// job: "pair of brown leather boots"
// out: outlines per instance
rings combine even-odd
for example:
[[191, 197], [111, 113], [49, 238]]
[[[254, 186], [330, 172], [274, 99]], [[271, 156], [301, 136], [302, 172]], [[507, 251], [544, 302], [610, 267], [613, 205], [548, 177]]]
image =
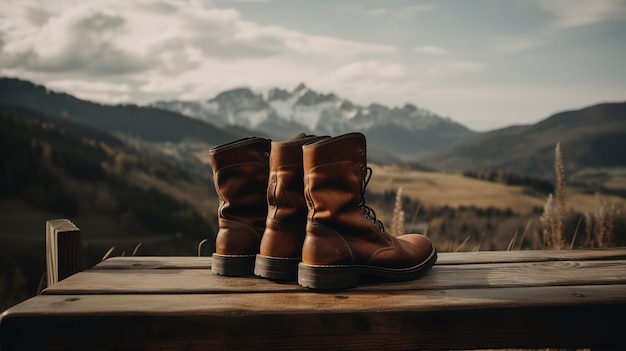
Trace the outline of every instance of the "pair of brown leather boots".
[[210, 152], [215, 186], [220, 202], [218, 209], [219, 230], [216, 239], [216, 252], [212, 257], [212, 270], [215, 274], [231, 276], [255, 275], [277, 281], [291, 281], [297, 279], [300, 285], [314, 289], [338, 289], [358, 286], [360, 276], [372, 276], [395, 280], [412, 280], [424, 274], [437, 260], [436, 250], [428, 238], [417, 234], [408, 234], [397, 237], [390, 235], [365, 201], [365, 190], [372, 173], [366, 162], [366, 140], [362, 133], [351, 133], [335, 137], [299, 135], [285, 142], [278, 142], [256, 137], [246, 138], [213, 148]]

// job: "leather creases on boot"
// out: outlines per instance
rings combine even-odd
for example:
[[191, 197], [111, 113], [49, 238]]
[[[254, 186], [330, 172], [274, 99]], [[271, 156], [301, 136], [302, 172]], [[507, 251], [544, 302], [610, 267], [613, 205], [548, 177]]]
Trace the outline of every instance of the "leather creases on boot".
[[298, 264], [301, 260], [302, 246], [305, 235], [306, 220], [308, 211], [304, 197], [303, 169], [302, 158], [302, 145], [329, 137], [322, 137], [300, 134], [286, 142], [272, 142], [270, 157], [270, 167], [267, 194], [268, 210], [265, 229], [260, 246], [260, 251], [256, 258], [255, 269], [255, 275], [265, 278], [278, 281], [291, 281], [296, 279], [297, 275]]
[[375, 277], [394, 280], [410, 280], [418, 278], [434, 265], [437, 257], [435, 248], [427, 237], [417, 234], [407, 234], [395, 237], [386, 232], [383, 223], [377, 219], [374, 210], [365, 204], [365, 191], [372, 173], [366, 162], [366, 143], [364, 135], [359, 133], [351, 133], [303, 146], [303, 157], [305, 193], [308, 210], [305, 241], [302, 250], [302, 260], [298, 269], [298, 281], [300, 285], [315, 289], [338, 289], [358, 286], [360, 276]]
[[218, 209], [218, 220], [219, 230], [216, 237], [216, 251], [212, 257], [212, 273], [229, 276], [241, 276], [253, 274], [255, 256], [259, 251], [259, 246], [264, 229], [267, 212], [266, 192], [268, 181], [270, 140], [256, 137], [242, 139], [210, 149], [210, 158], [213, 171], [214, 185], [220, 202]]

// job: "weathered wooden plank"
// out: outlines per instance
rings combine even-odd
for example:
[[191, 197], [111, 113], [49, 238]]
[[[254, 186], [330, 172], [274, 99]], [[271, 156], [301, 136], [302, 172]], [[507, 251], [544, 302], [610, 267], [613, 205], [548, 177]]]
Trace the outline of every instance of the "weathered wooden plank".
[[469, 252], [447, 253], [440, 253], [437, 262], [438, 265], [466, 264], [491, 263], [537, 262], [554, 261], [568, 261], [591, 260], [608, 260], [612, 259], [621, 260], [626, 260], [626, 247], [618, 247], [620, 248], [602, 249], [560, 250], [521, 250], [515, 251], [485, 251]]
[[80, 271], [80, 230], [70, 221], [66, 219], [55, 219], [46, 221], [46, 259], [47, 285], [50, 286], [79, 271]]
[[[370, 291], [388, 291], [483, 288], [603, 284], [626, 284], [626, 260], [612, 260], [608, 261], [558, 261], [436, 266], [425, 276], [417, 280], [407, 282], [365, 283], [355, 290]], [[110, 294], [133, 293], [219, 293], [307, 291], [293, 282], [281, 284], [254, 277], [226, 277], [214, 275], [208, 269], [170, 269], [166, 270], [132, 269], [98, 269], [78, 273], [51, 287], [44, 290], [43, 294]]]
[[191, 256], [187, 257], [175, 256], [133, 256], [129, 257], [111, 257], [99, 263], [92, 268], [95, 269], [210, 269], [212, 260], [211, 257], [203, 257]]
[[[477, 264], [484, 263], [542, 262], [549, 261], [566, 261], [618, 259], [626, 260], [626, 247], [624, 248], [578, 250], [556, 250], [492, 251], [467, 252], [449, 253], [439, 253], [437, 265]], [[203, 257], [139, 256], [133, 257], [113, 257], [97, 264], [93, 269], [211, 269], [211, 257]]]
[[[326, 350], [375, 350], [500, 348], [577, 347], [612, 347], [617, 350], [626, 347], [626, 339], [621, 321], [626, 311], [626, 284], [606, 286], [537, 287], [406, 291], [394, 293], [358, 292], [325, 294], [309, 292], [303, 293], [187, 295], [134, 295], [38, 296], [14, 307], [4, 314], [0, 323], [2, 350], [27, 349], [55, 350], [90, 349], [108, 350], [121, 349], [154, 350], [184, 349], [189, 350], [219, 349]], [[66, 330], [73, 330], [72, 337], [67, 337]]]

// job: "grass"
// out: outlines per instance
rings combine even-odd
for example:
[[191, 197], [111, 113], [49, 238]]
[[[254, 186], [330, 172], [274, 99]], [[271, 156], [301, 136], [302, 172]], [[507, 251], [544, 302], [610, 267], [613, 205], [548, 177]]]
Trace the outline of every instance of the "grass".
[[[389, 191], [389, 187], [397, 187], [392, 213], [382, 212], [382, 219], [391, 217], [391, 233], [396, 236], [404, 233], [407, 220], [403, 207], [406, 203], [404, 197], [419, 198], [419, 206], [407, 228], [412, 232], [418, 212], [423, 204], [425, 208], [441, 206], [459, 207], [464, 206], [488, 206], [513, 209], [514, 215], [509, 218], [493, 218], [502, 222], [496, 224], [463, 215], [434, 217], [426, 220], [424, 233], [433, 232], [431, 238], [442, 251], [456, 251], [544, 249], [602, 248], [616, 246], [616, 235], [623, 221], [620, 210], [626, 203], [626, 199], [617, 196], [590, 194], [585, 188], [566, 185], [564, 157], [561, 152], [560, 144], [556, 144], [554, 154], [555, 192], [545, 197], [525, 192], [522, 186], [511, 186], [483, 181], [454, 174], [416, 171], [373, 165], [375, 174], [369, 188], [374, 192]], [[604, 171], [606, 184], [611, 181], [605, 177], [611, 172]], [[449, 231], [452, 225], [454, 236], [444, 233]]]
[[544, 206], [544, 210], [540, 220], [543, 237], [543, 247], [547, 249], [562, 249], [564, 245], [564, 229], [566, 213], [565, 200], [565, 179], [563, 159], [560, 149], [560, 144], [558, 142], [555, 149], [555, 161], [554, 166], [556, 179], [555, 186], [555, 195], [550, 193]]
[[[504, 209], [509, 208], [517, 213], [524, 214], [534, 213], [538, 209], [544, 208], [545, 199], [544, 195], [530, 193], [522, 186], [513, 186], [465, 177], [458, 173], [450, 173], [428, 172], [402, 169], [398, 167], [374, 165], [370, 164], [374, 173], [367, 192], [380, 193], [387, 191], [396, 191], [399, 187], [403, 188], [402, 195], [409, 198], [418, 199], [425, 207], [432, 206], [449, 206], [455, 208], [461, 206], [472, 206], [484, 208], [492, 206]], [[597, 206], [597, 199], [595, 194], [590, 194], [586, 189], [574, 186], [564, 186], [567, 194], [567, 207], [576, 212], [593, 212]], [[612, 195], [605, 195], [605, 199], [621, 207], [626, 206], [626, 199]]]
[[[557, 143], [555, 149], [555, 157], [554, 166], [556, 182], [555, 191], [555, 195], [550, 194], [545, 204], [543, 213], [540, 219], [544, 245], [545, 249], [561, 249], [565, 247], [564, 239], [564, 230], [566, 214], [565, 180], [564, 163], [559, 143]], [[584, 215], [586, 239], [585, 242], [585, 247], [598, 247], [603, 248], [615, 246], [614, 240], [615, 234], [615, 224], [619, 211], [618, 206], [607, 200], [596, 195], [597, 206], [593, 212], [593, 216], [586, 211]], [[578, 233], [580, 226], [581, 218], [577, 225], [573, 237], [575, 239]], [[570, 249], [574, 246], [574, 240], [571, 241]]]

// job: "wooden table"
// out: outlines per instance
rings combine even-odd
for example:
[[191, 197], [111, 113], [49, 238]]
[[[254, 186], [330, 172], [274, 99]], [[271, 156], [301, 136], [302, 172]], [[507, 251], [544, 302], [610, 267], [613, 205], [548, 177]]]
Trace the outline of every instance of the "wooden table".
[[123, 257], [107, 259], [89, 270], [75, 274], [46, 289], [43, 293], [7, 310], [0, 321], [1, 350], [120, 350], [244, 350], [248, 349], [297, 350], [378, 350], [573, 347], [619, 350], [626, 350], [626, 248], [599, 250], [531, 251], [443, 253], [429, 274], [417, 281], [398, 283], [367, 283], [353, 289], [322, 293], [310, 291], [294, 283], [280, 284], [254, 277], [232, 278], [213, 275], [210, 271], [211, 259], [207, 257]]

